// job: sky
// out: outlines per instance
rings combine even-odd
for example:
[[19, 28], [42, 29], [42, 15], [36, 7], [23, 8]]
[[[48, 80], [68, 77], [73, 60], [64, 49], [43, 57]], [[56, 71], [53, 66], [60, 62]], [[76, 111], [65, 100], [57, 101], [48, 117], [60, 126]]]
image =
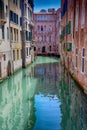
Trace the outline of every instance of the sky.
[[61, 4], [61, 0], [34, 0], [34, 12], [40, 12], [41, 9], [45, 9], [48, 10], [48, 8], [53, 8], [58, 9], [59, 8]]

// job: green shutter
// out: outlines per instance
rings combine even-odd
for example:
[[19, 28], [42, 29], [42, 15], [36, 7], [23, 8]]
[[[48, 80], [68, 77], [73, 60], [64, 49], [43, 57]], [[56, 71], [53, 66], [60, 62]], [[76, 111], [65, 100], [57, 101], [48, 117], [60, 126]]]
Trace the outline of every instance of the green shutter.
[[72, 51], [72, 43], [66, 43], [66, 47], [67, 51]]

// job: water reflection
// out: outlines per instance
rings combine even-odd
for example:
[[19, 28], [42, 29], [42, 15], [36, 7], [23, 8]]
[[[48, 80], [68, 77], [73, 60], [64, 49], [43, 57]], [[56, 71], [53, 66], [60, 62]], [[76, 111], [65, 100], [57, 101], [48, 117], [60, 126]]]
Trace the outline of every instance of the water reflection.
[[[28, 101], [29, 97], [30, 81], [28, 78], [24, 78], [24, 74], [26, 73], [26, 70], [21, 70], [11, 77], [3, 82], [4, 83], [0, 84], [0, 130], [24, 130], [28, 128], [28, 123], [29, 117], [32, 115], [28, 112], [32, 112], [30, 110], [30, 102]], [[32, 109], [33, 109], [32, 103], [31, 105]]]
[[61, 114], [60, 105], [61, 103], [58, 97], [58, 93], [59, 83], [58, 79], [59, 75], [59, 72], [58, 65], [59, 67], [58, 63], [50, 63], [46, 64], [37, 64], [34, 69], [35, 69], [34, 78], [38, 79], [37, 80], [36, 88], [35, 99], [35, 103], [34, 105], [36, 109], [35, 116], [36, 114], [36, 120], [35, 125], [33, 130], [60, 130]]
[[59, 95], [60, 95], [61, 103], [62, 120], [61, 125], [61, 130], [86, 130], [87, 128], [87, 96], [85, 95], [84, 94], [77, 84], [76, 84], [70, 76], [69, 73], [67, 73], [62, 67], [61, 71], [62, 70], [61, 72], [62, 76], [61, 74], [61, 79], [62, 79], [60, 83], [61, 85], [61, 91]]
[[0, 130], [86, 130], [87, 128], [87, 96], [83, 94], [83, 93], [78, 86], [64, 69], [57, 61], [56, 59], [44, 57], [38, 57], [36, 61], [36, 62], [31, 65], [26, 69], [23, 69], [16, 73], [11, 77], [6, 80], [1, 84], [0, 85]]

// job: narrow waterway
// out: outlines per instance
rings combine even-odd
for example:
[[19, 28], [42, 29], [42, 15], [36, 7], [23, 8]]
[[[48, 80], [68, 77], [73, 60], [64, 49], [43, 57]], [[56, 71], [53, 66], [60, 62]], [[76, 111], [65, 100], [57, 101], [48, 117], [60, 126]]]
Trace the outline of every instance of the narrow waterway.
[[28, 67], [19, 71], [9, 78], [4, 81], [4, 82], [0, 84], [0, 130], [87, 130], [87, 97], [82, 91], [80, 88], [73, 80], [60, 64], [58, 60], [58, 59], [53, 58], [49, 57], [37, 57], [36, 61]]

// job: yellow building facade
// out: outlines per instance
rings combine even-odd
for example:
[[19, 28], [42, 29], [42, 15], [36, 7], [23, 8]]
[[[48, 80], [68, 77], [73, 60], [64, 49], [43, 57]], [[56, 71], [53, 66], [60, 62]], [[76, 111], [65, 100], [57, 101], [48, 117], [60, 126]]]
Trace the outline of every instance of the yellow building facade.
[[21, 38], [22, 28], [20, 24], [21, 13], [20, 4], [20, 0], [15, 1], [11, 0], [10, 1], [8, 0], [0, 0], [0, 79], [4, 78], [10, 75], [16, 71], [18, 69], [22, 67], [22, 59], [21, 55], [22, 43]]
[[22, 46], [21, 36], [22, 32], [22, 28], [20, 24], [21, 15], [20, 0], [15, 1], [11, 0], [10, 3], [10, 40], [11, 44], [12, 54], [13, 64], [12, 62], [13, 67], [13, 71], [15, 71], [21, 67], [22, 67], [22, 58], [21, 54]]

